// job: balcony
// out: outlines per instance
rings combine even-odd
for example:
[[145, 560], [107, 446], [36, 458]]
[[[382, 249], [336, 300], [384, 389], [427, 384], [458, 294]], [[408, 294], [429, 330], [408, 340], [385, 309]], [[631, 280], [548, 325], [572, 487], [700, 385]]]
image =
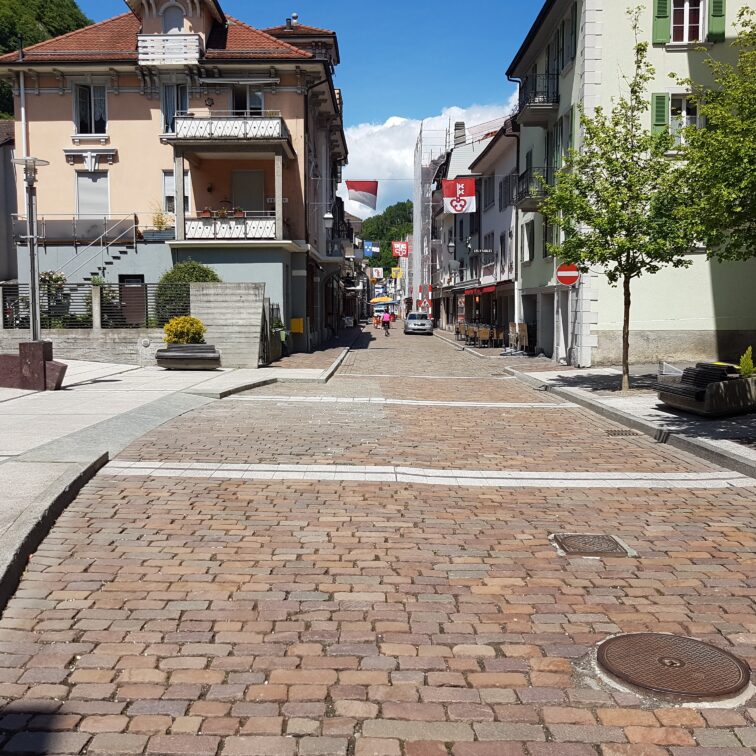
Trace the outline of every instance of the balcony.
[[207, 143], [253, 141], [280, 141], [289, 139], [289, 132], [279, 112], [267, 111], [257, 115], [226, 113], [216, 113], [200, 116], [190, 114], [180, 115], [175, 118], [174, 133], [166, 135], [166, 140], [177, 143]]
[[202, 49], [200, 36], [196, 34], [167, 34], [165, 35], [138, 35], [138, 61], [140, 66], [159, 66], [168, 67], [173, 66], [198, 65]]
[[275, 213], [243, 213], [236, 214], [232, 217], [197, 217], [187, 218], [185, 222], [185, 240], [190, 241], [202, 240], [215, 241], [245, 241], [276, 240], [276, 222]]
[[560, 98], [559, 93], [559, 76], [550, 74], [540, 74], [524, 77], [520, 87], [517, 120], [521, 126], [530, 126], [546, 128], [557, 115]]
[[551, 167], [531, 167], [521, 174], [518, 179], [517, 200], [517, 207], [524, 212], [533, 212], [538, 210], [542, 201], [545, 197], [546, 192], [545, 184], [552, 184], [554, 180], [554, 169]]

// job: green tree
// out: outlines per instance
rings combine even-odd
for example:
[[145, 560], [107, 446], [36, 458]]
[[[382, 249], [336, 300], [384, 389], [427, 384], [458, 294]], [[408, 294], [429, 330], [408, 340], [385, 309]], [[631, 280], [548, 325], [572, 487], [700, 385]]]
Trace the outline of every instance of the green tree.
[[178, 263], [161, 276], [156, 292], [156, 314], [159, 327], [163, 326], [174, 317], [188, 316], [190, 312], [190, 283], [220, 283], [221, 279], [213, 268], [192, 260]]
[[696, 98], [699, 115], [705, 119], [706, 127], [699, 129], [692, 127], [686, 130], [684, 152], [693, 201], [690, 207], [692, 218], [701, 222], [700, 240], [706, 245], [710, 255], [726, 260], [743, 260], [756, 256], [756, 15], [753, 10], [744, 8], [739, 15], [739, 33], [732, 45], [739, 51], [736, 64], [716, 60], [709, 56], [707, 61], [715, 83], [714, 88], [706, 88], [687, 81]]
[[696, 239], [695, 224], [688, 219], [685, 206], [689, 201], [682, 177], [684, 170], [683, 162], [670, 159], [668, 154], [675, 144], [669, 131], [652, 132], [648, 127], [649, 96], [647, 88], [655, 72], [648, 61], [648, 43], [638, 42], [640, 9], [628, 11], [636, 37], [633, 77], [626, 80], [627, 91], [616, 100], [609, 114], [599, 107], [591, 117], [580, 111], [583, 136], [580, 151], [571, 150], [566, 160], [565, 168], [558, 173], [552, 186], [546, 186], [546, 199], [541, 210], [548, 222], [562, 228], [564, 239], [560, 244], [548, 244], [550, 253], [586, 272], [593, 267], [599, 269], [613, 286], [622, 285], [624, 306], [622, 342], [622, 391], [629, 390], [629, 341], [632, 281], [644, 274], [654, 274], [665, 266], [686, 267], [691, 263], [688, 257]]
[[362, 238], [371, 241], [380, 246], [381, 253], [371, 259], [372, 267], [383, 267], [385, 272], [389, 273], [391, 268], [396, 266], [396, 258], [392, 256], [391, 242], [403, 240], [413, 232], [413, 203], [409, 200], [391, 205], [382, 213], [367, 219], [363, 225]]
[[[24, 46], [29, 46], [53, 37], [61, 35], [83, 27], [92, 23], [80, 10], [75, 0], [0, 0], [0, 54], [16, 51], [22, 38]], [[0, 117], [13, 118], [13, 101], [11, 89], [6, 83], [0, 83]]]

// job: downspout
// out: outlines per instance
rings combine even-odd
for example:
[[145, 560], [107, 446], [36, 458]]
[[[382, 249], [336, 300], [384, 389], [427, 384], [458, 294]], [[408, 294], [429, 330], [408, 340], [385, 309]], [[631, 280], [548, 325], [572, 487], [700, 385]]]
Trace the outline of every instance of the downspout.
[[[514, 313], [515, 323], [519, 325], [522, 321], [523, 314], [522, 301], [522, 295], [520, 241], [520, 212], [517, 206], [515, 197], [514, 216], [515, 225], [514, 234], [515, 292], [515, 311]], [[517, 143], [516, 162], [516, 173], [518, 180], [520, 173], [520, 146], [521, 140], [520, 131], [505, 135], [508, 137], [515, 138]], [[515, 78], [507, 74], [507, 80], [512, 83], [516, 84], [518, 88], [518, 95], [522, 84], [521, 79]]]

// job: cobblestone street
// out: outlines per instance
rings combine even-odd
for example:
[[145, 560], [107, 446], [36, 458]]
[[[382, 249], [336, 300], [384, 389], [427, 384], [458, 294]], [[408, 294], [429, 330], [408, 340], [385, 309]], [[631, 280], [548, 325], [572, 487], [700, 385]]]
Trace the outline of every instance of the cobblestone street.
[[[756, 482], [625, 429], [507, 375], [498, 360], [475, 357], [436, 337], [405, 337], [397, 327], [388, 338], [368, 327], [329, 384], [275, 384], [219, 401], [171, 421], [137, 441], [100, 472], [65, 511], [32, 559], [0, 622], [0, 749], [3, 753], [297, 756], [737, 756], [756, 748], [756, 702], [743, 699], [732, 704], [681, 705], [619, 689], [598, 674], [591, 659], [597, 644], [613, 634], [649, 631], [692, 636], [729, 650], [756, 667]], [[628, 556], [590, 558], [561, 556], [548, 537], [556, 533], [599, 533], [616, 536], [631, 550]]]

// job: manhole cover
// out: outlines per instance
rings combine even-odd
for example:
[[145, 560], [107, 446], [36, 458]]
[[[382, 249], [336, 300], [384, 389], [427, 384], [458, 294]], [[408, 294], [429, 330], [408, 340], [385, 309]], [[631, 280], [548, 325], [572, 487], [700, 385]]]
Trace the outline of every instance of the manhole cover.
[[555, 534], [554, 539], [557, 544], [567, 555], [574, 556], [627, 556], [627, 551], [614, 537], [605, 535], [585, 534]]
[[641, 435], [640, 433], [632, 430], [618, 430], [607, 430], [606, 435], [613, 437], [636, 437]]
[[617, 636], [604, 642], [598, 649], [598, 663], [606, 671], [618, 679], [638, 688], [656, 693], [690, 699], [717, 699], [731, 697], [740, 693], [749, 685], [750, 670], [747, 664], [728, 652], [706, 643], [688, 637], [651, 633], [639, 633]]

